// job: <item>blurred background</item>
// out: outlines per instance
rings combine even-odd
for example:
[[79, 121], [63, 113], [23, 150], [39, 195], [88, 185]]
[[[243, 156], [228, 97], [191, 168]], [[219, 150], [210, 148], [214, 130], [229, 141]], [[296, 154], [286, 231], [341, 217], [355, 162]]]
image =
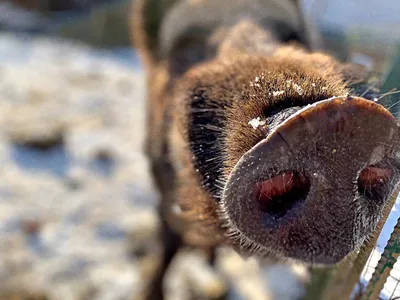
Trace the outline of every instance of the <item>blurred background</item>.
[[[147, 162], [142, 152], [142, 142], [145, 131], [145, 82], [143, 70], [131, 44], [128, 24], [131, 0], [1, 0], [0, 8], [0, 299], [77, 300], [92, 299], [113, 300], [138, 299], [157, 261], [159, 252], [156, 236], [158, 220], [155, 210], [158, 198], [149, 175]], [[339, 58], [358, 62], [380, 72], [389, 90], [399, 85], [398, 79], [400, 50], [400, 2], [396, 0], [314, 0], [304, 0], [303, 9], [318, 25], [323, 34], [325, 48]], [[225, 295], [230, 299], [300, 299], [304, 294], [309, 275], [303, 266], [259, 265], [253, 258], [245, 261], [229, 249], [219, 249], [215, 269], [210, 268], [200, 252], [186, 248], [175, 259], [165, 282], [168, 299], [220, 299]], [[390, 217], [391, 222], [383, 233], [371, 265], [376, 262], [398, 217], [397, 203]], [[386, 299], [400, 295], [395, 280], [381, 296]], [[368, 268], [362, 278], [366, 282], [370, 275]]]

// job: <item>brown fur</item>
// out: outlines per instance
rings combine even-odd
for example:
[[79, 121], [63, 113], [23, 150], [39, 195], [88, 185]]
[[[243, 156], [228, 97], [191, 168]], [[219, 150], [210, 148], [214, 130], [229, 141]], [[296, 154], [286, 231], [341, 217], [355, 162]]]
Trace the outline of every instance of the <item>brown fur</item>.
[[[310, 53], [298, 47], [281, 47], [276, 36], [262, 29], [257, 23], [245, 19], [231, 28], [219, 27], [210, 35], [209, 43], [217, 45], [217, 58], [190, 70], [180, 82], [173, 93], [175, 77], [171, 72], [172, 60], [163, 60], [155, 41], [148, 36], [143, 11], [150, 1], [138, 0], [135, 8], [133, 22], [135, 44], [149, 71], [148, 82], [149, 97], [147, 150], [154, 164], [167, 161], [175, 166], [179, 165], [177, 195], [171, 195], [171, 203], [178, 199], [183, 211], [182, 218], [193, 225], [175, 226], [186, 238], [188, 243], [216, 245], [223, 239], [216, 211], [217, 207], [214, 199], [219, 193], [210, 193], [202, 188], [203, 179], [195, 170], [187, 137], [191, 98], [198, 88], [206, 87], [209, 99], [217, 99], [218, 105], [228, 107], [225, 111], [216, 112], [215, 119], [222, 114], [227, 118], [225, 128], [212, 128], [207, 130], [221, 130], [220, 150], [226, 157], [223, 162], [224, 169], [222, 173], [226, 177], [241, 155], [267, 135], [268, 131], [267, 125], [253, 131], [247, 123], [253, 118], [264, 115], [268, 108], [281, 103], [281, 98], [292, 99], [289, 106], [302, 105], [335, 96], [348, 94], [351, 90], [348, 83], [361, 79], [365, 74], [349, 74], [354, 66], [347, 68], [329, 56], [321, 53]], [[190, 13], [188, 17], [183, 11], [201, 9], [207, 1], [199, 2], [193, 1], [189, 4], [175, 5], [170, 4], [172, 15], [181, 13], [185, 19], [181, 23], [190, 22]], [[304, 93], [300, 96], [292, 85], [288, 89], [288, 80], [301, 86]], [[167, 183], [163, 184], [173, 194], [173, 181], [166, 179]], [[175, 49], [172, 42], [163, 46], [165, 52]], [[275, 97], [269, 93], [285, 90], [285, 94]], [[254, 85], [255, 77], [263, 78], [261, 82]], [[172, 117], [174, 121], [170, 122], [170, 111], [174, 112]], [[173, 22], [173, 15], [165, 23]], [[161, 167], [156, 172], [164, 172]], [[156, 177], [167, 177], [160, 174]]]
[[[239, 6], [250, 14], [243, 19], [228, 0], [180, 1], [163, 1], [165, 10], [163, 18], [155, 22], [156, 36], [149, 35], [149, 24], [145, 11], [158, 0], [137, 0], [134, 25], [136, 46], [147, 68], [148, 80], [148, 131], [146, 149], [157, 185], [162, 193], [161, 216], [183, 239], [185, 243], [205, 247], [213, 247], [222, 243], [236, 243], [235, 238], [226, 237], [227, 230], [218, 210], [223, 188], [229, 174], [242, 156], [270, 133], [271, 129], [291, 114], [283, 114], [274, 119], [277, 112], [300, 107], [335, 96], [359, 95], [362, 91], [358, 89], [369, 75], [363, 68], [350, 64], [343, 64], [326, 54], [306, 50], [313, 48], [311, 35], [298, 15], [297, 6], [291, 6], [297, 1], [284, 1], [288, 19], [273, 20], [285, 23], [283, 31], [267, 21], [274, 15], [267, 9], [258, 14], [259, 7], [277, 4], [275, 0], [234, 0]], [[267, 122], [255, 130], [249, 125], [249, 121], [259, 117]], [[371, 99], [375, 95], [365, 93], [364, 98]], [[284, 8], [278, 15], [286, 13]]]
[[[180, 83], [174, 98], [175, 102], [174, 119], [173, 124], [179, 124], [179, 129], [172, 130], [174, 161], [181, 165], [186, 166], [179, 177], [182, 184], [178, 199], [186, 214], [192, 216], [191, 221], [196, 223], [198, 239], [210, 231], [209, 223], [219, 225], [214, 197], [218, 197], [217, 193], [211, 195], [200, 188], [202, 180], [194, 170], [193, 162], [188, 157], [190, 152], [188, 132], [190, 120], [192, 97], [196, 90], [203, 89], [207, 90], [207, 96], [210, 101], [218, 101], [218, 107], [227, 106], [224, 111], [217, 112], [214, 118], [224, 115], [227, 119], [224, 128], [212, 128], [208, 130], [221, 132], [219, 143], [221, 151], [218, 155], [223, 155], [223, 174], [225, 179], [242, 155], [268, 134], [268, 126], [259, 127], [256, 131], [247, 124], [252, 119], [264, 115], [269, 108], [282, 104], [282, 98], [290, 99], [290, 106], [302, 106], [309, 103], [339, 95], [347, 95], [350, 91], [345, 82], [341, 70], [341, 65], [329, 56], [320, 53], [308, 54], [302, 50], [290, 47], [284, 47], [277, 50], [269, 57], [257, 55], [238, 54], [234, 56], [228, 55], [195, 68], [188, 73]], [[304, 93], [300, 96], [292, 84], [288, 85], [288, 80], [301, 86]], [[285, 94], [274, 97], [272, 92], [285, 90]], [[184, 141], [176, 142], [178, 136], [186, 137], [186, 145]], [[212, 245], [220, 241], [204, 237]], [[257, 76], [259, 79], [258, 83], [254, 82]], [[214, 229], [211, 236], [218, 230]], [[217, 183], [223, 186], [223, 181]]]

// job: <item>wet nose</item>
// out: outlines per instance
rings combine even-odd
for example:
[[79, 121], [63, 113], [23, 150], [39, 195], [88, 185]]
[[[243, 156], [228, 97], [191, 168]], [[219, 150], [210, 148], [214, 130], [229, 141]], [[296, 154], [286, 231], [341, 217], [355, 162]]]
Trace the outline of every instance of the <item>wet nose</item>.
[[[267, 138], [256, 145], [241, 158], [229, 176], [220, 205], [224, 219], [243, 245], [254, 245], [266, 251], [277, 251], [286, 256], [319, 263], [332, 263], [343, 257], [361, 242], [375, 224], [359, 224], [359, 218], [367, 219], [371, 214], [377, 218], [390, 191], [396, 171], [392, 161], [397, 150], [394, 141], [397, 135], [397, 125], [393, 116], [383, 107], [371, 101], [355, 97], [338, 97], [321, 101], [303, 108], [292, 115], [270, 133]], [[309, 250], [314, 254], [301, 254]]]

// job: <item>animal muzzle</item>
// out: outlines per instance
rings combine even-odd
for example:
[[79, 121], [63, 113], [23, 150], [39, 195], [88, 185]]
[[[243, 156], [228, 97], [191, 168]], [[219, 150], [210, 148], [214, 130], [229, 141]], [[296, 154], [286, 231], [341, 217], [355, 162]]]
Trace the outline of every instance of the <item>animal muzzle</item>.
[[385, 108], [375, 102], [355, 97], [337, 97], [318, 102], [300, 109], [272, 130], [267, 137], [243, 155], [230, 174], [225, 186], [220, 207], [221, 214], [233, 242], [244, 252], [272, 253], [279, 257], [297, 259], [310, 263], [323, 264], [332, 264], [337, 262], [362, 244], [367, 236], [375, 230], [384, 207], [399, 180], [399, 155], [398, 126], [396, 120]]

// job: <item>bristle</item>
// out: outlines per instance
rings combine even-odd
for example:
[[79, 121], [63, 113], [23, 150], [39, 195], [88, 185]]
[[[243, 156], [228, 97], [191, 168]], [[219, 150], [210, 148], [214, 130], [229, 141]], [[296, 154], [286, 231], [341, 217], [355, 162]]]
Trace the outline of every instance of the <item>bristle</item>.
[[[300, 26], [300, 17], [292, 1], [236, 0], [241, 9], [233, 5], [232, 0], [204, 1], [181, 1], [168, 11], [159, 25], [158, 55], [154, 54], [144, 27], [138, 25], [138, 46], [148, 64], [149, 72], [149, 117], [147, 143], [147, 152], [152, 162], [163, 162], [172, 169], [173, 176], [163, 175], [166, 183], [163, 190], [173, 194], [173, 202], [179, 203], [181, 210], [180, 216], [185, 222], [184, 228], [178, 229], [187, 242], [192, 244], [213, 246], [222, 242], [230, 243], [241, 252], [256, 253], [262, 256], [270, 256], [272, 249], [255, 243], [250, 237], [240, 232], [228, 215], [223, 195], [228, 176], [243, 154], [269, 135], [272, 129], [296, 111], [309, 104], [336, 96], [362, 95], [367, 99], [380, 99], [374, 82], [366, 84], [367, 73], [360, 67], [350, 64], [343, 64], [328, 55], [316, 52], [311, 53], [304, 49], [313, 47], [306, 40], [306, 29]], [[303, 45], [289, 46], [285, 42], [292, 38]], [[272, 15], [281, 21], [273, 26], [269, 21]], [[247, 12], [247, 17], [243, 18], [243, 11]], [[280, 13], [275, 15], [272, 7]], [[263, 10], [264, 6], [273, 11]], [[274, 253], [281, 260], [281, 255]]]

